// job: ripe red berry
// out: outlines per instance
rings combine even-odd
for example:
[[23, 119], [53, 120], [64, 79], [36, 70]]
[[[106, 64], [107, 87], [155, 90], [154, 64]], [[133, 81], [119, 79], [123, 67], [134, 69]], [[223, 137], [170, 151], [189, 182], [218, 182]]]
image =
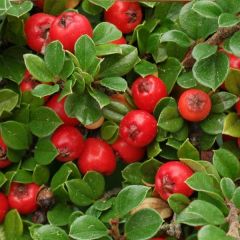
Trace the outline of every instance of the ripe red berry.
[[122, 139], [123, 139], [129, 144], [138, 147], [143, 147], [147, 145], [152, 142], [155, 137], [157, 133], [157, 122], [153, 116], [149, 113], [145, 111], [141, 110], [132, 110], [126, 114], [120, 123], [119, 130], [120, 135]]
[[118, 39], [111, 42], [113, 44], [126, 44], [127, 43], [125, 38], [122, 36], [122, 37]]
[[42, 13], [37, 13], [29, 17], [25, 23], [24, 29], [28, 46], [33, 50], [39, 53], [43, 52], [44, 48], [48, 41], [48, 36], [49, 30], [51, 25], [55, 19], [55, 17], [48, 14]]
[[11, 166], [11, 160], [10, 162], [7, 158], [7, 147], [3, 140], [1, 136], [0, 137], [0, 169], [2, 169], [8, 167], [10, 164]]
[[130, 33], [134, 30], [136, 26], [140, 24], [142, 20], [142, 10], [140, 5], [136, 2], [128, 2], [117, 0], [104, 14], [104, 20], [113, 24], [120, 30], [125, 34]]
[[24, 92], [33, 90], [39, 83], [38, 81], [33, 80], [31, 75], [28, 70], [26, 70], [24, 76], [24, 77], [20, 84], [20, 88], [21, 92]]
[[149, 75], [145, 77], [140, 77], [135, 80], [133, 84], [131, 89], [134, 102], [138, 108], [149, 112], [152, 113], [158, 101], [163, 98], [167, 96], [167, 89], [165, 84], [160, 78], [156, 77], [153, 75]]
[[188, 197], [192, 195], [193, 191], [185, 182], [193, 173], [192, 169], [190, 168], [186, 165], [185, 164], [178, 161], [170, 161], [160, 166], [155, 177], [155, 188], [157, 192], [158, 192], [162, 199], [167, 200], [172, 194], [176, 193], [180, 193]]
[[240, 58], [239, 58], [236, 56], [232, 54], [229, 54], [229, 58], [230, 68], [239, 69], [240, 71]]
[[34, 183], [24, 184], [13, 182], [11, 185], [10, 190], [8, 196], [8, 200], [10, 208], [18, 209], [16, 210], [21, 214], [28, 214], [33, 213], [36, 209], [37, 211], [37, 195], [41, 187]]
[[237, 100], [239, 101], [235, 104], [235, 108], [238, 115], [240, 115], [240, 100]]
[[116, 160], [112, 149], [111, 146], [101, 139], [95, 138], [88, 138], [85, 143], [84, 149], [78, 161], [78, 166], [80, 171], [84, 174], [89, 171], [96, 171], [105, 175], [110, 175], [115, 171], [116, 167]]
[[54, 132], [51, 139], [52, 143], [56, 148], [60, 154], [55, 158], [59, 161], [63, 162], [72, 161], [78, 158], [79, 158], [80, 155], [83, 149], [84, 144], [84, 140], [82, 135], [76, 127], [66, 125], [62, 125]]
[[58, 16], [51, 26], [49, 34], [51, 41], [55, 40], [59, 40], [63, 45], [65, 50], [68, 50], [72, 52], [74, 51], [74, 46], [78, 38], [85, 34], [86, 34], [91, 37], [92, 37], [92, 28], [90, 23], [86, 17], [76, 12], [63, 12], [62, 14]]
[[4, 219], [6, 214], [8, 211], [9, 207], [7, 197], [2, 193], [0, 193], [0, 223], [2, 223]]
[[126, 141], [119, 137], [116, 142], [115, 141], [112, 145], [113, 150], [114, 150], [116, 155], [120, 157], [123, 161], [124, 162], [128, 164], [131, 163], [139, 161], [144, 157], [145, 153], [145, 148], [136, 147], [127, 143]]
[[46, 106], [50, 108], [57, 113], [57, 114], [65, 124], [75, 126], [79, 124], [79, 122], [76, 118], [72, 118], [67, 115], [64, 108], [66, 98], [61, 99], [61, 101], [58, 100], [60, 95], [58, 92], [57, 94], [53, 95], [46, 104]]
[[181, 95], [178, 102], [178, 108], [180, 113], [183, 118], [189, 121], [196, 122], [202, 121], [203, 120], [209, 115], [211, 108], [212, 105], [211, 100], [208, 94], [201, 90], [197, 89], [191, 89], [184, 91]]

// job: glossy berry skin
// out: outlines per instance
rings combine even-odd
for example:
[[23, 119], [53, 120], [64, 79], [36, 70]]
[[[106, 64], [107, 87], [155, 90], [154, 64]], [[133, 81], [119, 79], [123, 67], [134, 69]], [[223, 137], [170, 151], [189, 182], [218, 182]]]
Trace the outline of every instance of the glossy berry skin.
[[136, 2], [128, 2], [117, 0], [106, 12], [105, 10], [104, 17], [105, 21], [109, 22], [113, 24], [120, 30], [125, 34], [130, 33], [134, 30], [136, 26], [140, 24], [142, 20], [142, 10], [140, 5]]
[[84, 174], [85, 174], [89, 171], [96, 171], [105, 175], [110, 175], [115, 171], [116, 167], [116, 161], [115, 156], [112, 149], [110, 145], [101, 139], [95, 138], [88, 138], [85, 142], [84, 150], [83, 151], [77, 163], [80, 171]]
[[176, 193], [180, 193], [188, 197], [192, 195], [193, 191], [185, 182], [188, 178], [192, 176], [193, 172], [188, 166], [178, 161], [170, 161], [160, 166], [155, 177], [155, 189], [161, 197], [163, 200], [167, 200], [172, 194]]
[[8, 167], [10, 164], [11, 166], [11, 161], [8, 160], [6, 154], [7, 156], [7, 147], [3, 140], [1, 136], [0, 137], [0, 169], [2, 169]]
[[239, 101], [235, 104], [235, 108], [238, 115], [240, 115], [240, 100], [237, 100]]
[[37, 210], [37, 195], [41, 187], [34, 183], [24, 184], [13, 182], [11, 185], [10, 190], [8, 196], [8, 200], [10, 208], [12, 208], [17, 209], [17, 210], [20, 214], [24, 214], [24, 215], [32, 213]]
[[185, 119], [192, 122], [198, 122], [204, 120], [209, 114], [210, 113], [212, 104], [209, 95], [201, 90], [197, 89], [189, 89], [182, 93], [179, 99], [178, 104], [178, 108], [181, 116]]
[[232, 68], [240, 70], [240, 58], [239, 58], [236, 56], [232, 54], [229, 54], [229, 58], [230, 68]]
[[86, 34], [90, 37], [92, 37], [92, 32], [93, 32], [91, 24], [85, 16], [80, 14], [76, 12], [64, 12], [60, 15], [59, 15], [53, 23], [50, 30], [49, 34], [51, 41], [58, 40], [63, 44], [65, 50], [68, 50], [72, 52], [74, 51], [74, 47], [75, 43], [79, 37], [85, 34]]
[[61, 94], [57, 93], [50, 98], [46, 104], [46, 106], [50, 108], [57, 113], [57, 114], [65, 124], [75, 126], [79, 124], [79, 122], [76, 118], [72, 118], [67, 115], [64, 107], [66, 98], [61, 99], [61, 101], [58, 101], [60, 95]]
[[0, 193], [0, 223], [2, 223], [4, 219], [7, 212], [8, 212], [9, 206], [7, 197], [2, 193]]
[[145, 111], [141, 110], [133, 110], [129, 112], [128, 112], [121, 121], [120, 124], [119, 129], [120, 137], [124, 140], [129, 144], [136, 147], [143, 147], [147, 145], [152, 142], [155, 137], [157, 133], [157, 122], [153, 116], [149, 113]]
[[30, 72], [26, 70], [24, 75], [23, 79], [20, 84], [20, 88], [21, 92], [25, 92], [33, 90], [38, 84], [39, 86], [39, 82], [32, 79], [32, 77], [30, 73], [28, 73]]
[[111, 42], [113, 44], [126, 44], [127, 43], [125, 38], [122, 36], [122, 37], [118, 39]]
[[144, 157], [145, 153], [145, 148], [136, 147], [129, 144], [121, 138], [119, 137], [112, 145], [113, 150], [114, 150], [116, 155], [120, 157], [122, 161], [128, 164], [139, 161]]
[[42, 13], [37, 13], [29, 17], [25, 23], [24, 29], [28, 46], [33, 50], [39, 53], [43, 52], [46, 44], [47, 44], [48, 40], [48, 33], [51, 25], [55, 19], [55, 17], [48, 14]]
[[153, 75], [149, 75], [145, 77], [140, 77], [135, 80], [131, 88], [132, 92], [133, 99], [135, 104], [139, 109], [147, 111], [151, 113], [152, 113], [155, 107], [159, 100], [167, 96], [167, 89], [165, 83], [159, 78]]
[[82, 135], [78, 130], [78, 129], [72, 126], [64, 125], [62, 125], [54, 132], [51, 138], [52, 143], [56, 148], [60, 154], [55, 158], [59, 161], [63, 162], [72, 161], [78, 158], [79, 158], [84, 146], [84, 140]]

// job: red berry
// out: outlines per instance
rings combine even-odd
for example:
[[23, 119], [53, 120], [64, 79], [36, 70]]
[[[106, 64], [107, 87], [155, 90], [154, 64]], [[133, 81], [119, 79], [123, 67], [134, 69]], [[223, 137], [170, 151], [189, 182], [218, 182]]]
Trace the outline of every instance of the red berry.
[[43, 52], [44, 48], [48, 41], [48, 36], [49, 30], [51, 25], [55, 19], [55, 17], [44, 13], [36, 13], [38, 14], [34, 14], [28, 18], [26, 22], [24, 27], [27, 43], [29, 47], [37, 52]]
[[56, 148], [58, 150], [59, 154], [56, 158], [58, 160], [62, 162], [72, 161], [78, 158], [79, 158], [80, 155], [83, 149], [84, 144], [84, 140], [82, 135], [76, 127], [65, 125], [61, 125], [53, 134], [51, 140], [53, 144]]
[[163, 98], [167, 96], [167, 89], [165, 84], [162, 80], [157, 77], [153, 75], [149, 75], [145, 77], [140, 77], [135, 80], [133, 84], [131, 89], [134, 102], [138, 108], [149, 112], [152, 113], [158, 101]]
[[8, 167], [10, 164], [11, 166], [11, 160], [10, 162], [7, 158], [7, 147], [3, 140], [1, 136], [0, 137], [0, 169], [2, 169]]
[[44, 0], [34, 0], [34, 1], [35, 7], [36, 5], [39, 9], [43, 9], [44, 5]]
[[142, 20], [142, 10], [140, 5], [136, 2], [129, 2], [117, 0], [104, 14], [104, 20], [113, 24], [120, 30], [125, 34], [130, 33], [134, 30], [136, 26], [140, 24]]
[[4, 219], [6, 214], [8, 211], [9, 207], [7, 197], [2, 193], [0, 193], [0, 223], [2, 223]]
[[185, 91], [184, 91], [181, 95], [178, 102], [178, 108], [180, 113], [183, 118], [189, 121], [194, 122], [198, 122], [204, 120], [209, 114], [211, 109], [212, 103], [211, 105], [211, 100], [208, 94], [201, 90], [197, 89], [190, 89]]
[[240, 58], [239, 58], [232, 54], [229, 54], [230, 69], [231, 68], [232, 68], [240, 70]]
[[105, 175], [110, 175], [115, 171], [116, 167], [116, 160], [112, 149], [111, 146], [101, 139], [95, 138], [88, 138], [85, 143], [84, 149], [78, 161], [78, 166], [80, 171], [84, 174], [88, 172], [89, 171], [96, 171]]
[[129, 144], [138, 147], [143, 147], [147, 145], [152, 142], [155, 137], [157, 133], [157, 122], [153, 116], [149, 113], [145, 111], [141, 110], [132, 110], [126, 114], [120, 123], [119, 130], [120, 135], [122, 139], [123, 139]]
[[24, 184], [13, 182], [11, 185], [8, 197], [8, 200], [10, 208], [18, 209], [16, 210], [21, 214], [28, 214], [33, 213], [36, 209], [37, 211], [37, 195], [41, 187], [34, 183]]
[[122, 37], [118, 39], [111, 42], [113, 44], [126, 44], [127, 43], [125, 38], [122, 36]]
[[165, 238], [163, 237], [159, 237], [155, 238], [150, 239], [152, 240], [165, 240]]
[[24, 76], [24, 77], [20, 84], [20, 88], [21, 92], [31, 91], [32, 90], [38, 85], [39, 85], [39, 82], [34, 80], [33, 79], [31, 75], [28, 70], [26, 70]]
[[67, 115], [64, 108], [66, 98], [61, 99], [61, 101], [58, 100], [60, 95], [58, 92], [57, 94], [56, 94], [50, 98], [50, 99], [46, 104], [46, 106], [50, 108], [57, 113], [57, 114], [65, 124], [75, 126], [79, 124], [79, 122], [76, 118], [72, 118]]
[[193, 173], [192, 169], [188, 167], [188, 166], [178, 161], [171, 161], [164, 164], [159, 168], [155, 177], [155, 188], [157, 192], [158, 192], [162, 199], [167, 200], [172, 194], [176, 193], [180, 193], [188, 197], [192, 195], [193, 191], [185, 182]]
[[64, 12], [60, 15], [59, 15], [53, 23], [50, 30], [49, 34], [51, 41], [55, 40], [59, 40], [63, 45], [65, 50], [68, 50], [72, 52], [74, 51], [74, 46], [78, 38], [85, 34], [86, 34], [90, 37], [92, 37], [92, 28], [90, 23], [86, 17], [76, 12]]
[[238, 115], [240, 115], [240, 100], [237, 100], [239, 101], [235, 104], [235, 108]]
[[139, 161], [144, 157], [145, 153], [145, 148], [136, 147], [129, 144], [121, 138], [119, 137], [116, 142], [115, 141], [112, 145], [112, 147], [116, 154], [118, 156], [127, 164]]

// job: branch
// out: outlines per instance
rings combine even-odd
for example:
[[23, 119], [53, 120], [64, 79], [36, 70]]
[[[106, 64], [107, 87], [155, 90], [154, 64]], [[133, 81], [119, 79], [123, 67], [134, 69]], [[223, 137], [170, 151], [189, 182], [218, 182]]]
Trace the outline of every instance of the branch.
[[[224, 41], [226, 39], [230, 37], [236, 32], [240, 30], [240, 24], [238, 24], [232, 27], [220, 28], [219, 28], [216, 33], [206, 40], [205, 43], [212, 45], [218, 45]], [[185, 57], [183, 61], [182, 60], [182, 65], [186, 68], [192, 68], [195, 62], [195, 60], [192, 56], [192, 51], [194, 47], [194, 45], [188, 52]]]

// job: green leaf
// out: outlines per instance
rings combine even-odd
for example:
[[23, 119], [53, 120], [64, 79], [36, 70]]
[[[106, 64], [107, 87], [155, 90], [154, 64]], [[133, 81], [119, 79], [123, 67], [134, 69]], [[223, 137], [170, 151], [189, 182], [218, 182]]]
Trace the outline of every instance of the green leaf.
[[223, 10], [221, 8], [217, 3], [207, 0], [205, 1], [203, 1], [194, 3], [193, 7], [192, 9], [196, 12], [204, 17], [211, 18], [216, 18], [221, 14]]
[[79, 240], [98, 239], [100, 238], [108, 235], [108, 230], [104, 224], [99, 220], [95, 217], [86, 215], [85, 216], [81, 216], [79, 217], [71, 224], [70, 229], [70, 234], [69, 234], [71, 238]]
[[192, 88], [197, 86], [197, 84], [196, 80], [193, 75], [192, 71], [188, 72], [184, 72], [179, 76], [177, 80], [177, 84], [183, 88]]
[[65, 3], [66, 5], [66, 0], [57, 0], [59, 1], [51, 0], [46, 0], [48, 1], [44, 2], [44, 7], [43, 12], [46, 13], [53, 15], [57, 15], [61, 14], [65, 9], [66, 11]]
[[224, 82], [225, 87], [229, 93], [232, 93], [236, 95], [240, 95], [240, 71], [237, 69], [233, 69], [231, 67], [228, 75]]
[[225, 233], [222, 229], [215, 226], [209, 225], [207, 225], [200, 229], [198, 233], [198, 239], [201, 240], [220, 240], [218, 239], [225, 240], [234, 240], [234, 238], [226, 235], [226, 231]]
[[240, 57], [240, 49], [239, 45], [240, 37], [240, 32], [237, 32], [231, 37], [230, 42], [230, 46], [229, 44], [231, 51], [232, 49], [232, 53], [237, 56]]
[[[47, 212], [47, 218], [50, 224], [56, 226], [64, 226], [68, 224], [68, 220], [71, 215], [73, 211], [73, 209], [69, 206], [65, 204], [61, 203], [58, 203], [51, 209]], [[64, 212], [63, 210], [64, 208]]]
[[30, 114], [30, 121], [29, 125], [31, 130], [33, 134], [39, 137], [44, 137], [48, 136], [54, 132], [62, 123], [62, 122], [56, 113], [51, 109], [47, 107], [40, 107], [32, 110]]
[[100, 80], [100, 84], [105, 87], [112, 90], [117, 91], [125, 92], [127, 88], [128, 87], [127, 82], [124, 78], [120, 77], [106, 77], [108, 78], [104, 78]]
[[134, 208], [138, 206], [145, 198], [149, 189], [149, 187], [137, 185], [130, 185], [120, 191], [116, 198], [116, 209], [119, 215], [122, 216], [126, 215], [129, 212]]
[[224, 123], [223, 134], [228, 135], [234, 137], [240, 137], [240, 121], [239, 117], [236, 113], [232, 112], [225, 117]]
[[106, 22], [101, 22], [94, 28], [93, 35], [93, 40], [95, 43], [96, 44], [102, 44], [109, 43], [120, 38], [121, 38], [122, 34], [120, 30], [118, 30], [116, 26], [110, 23]]
[[36, 55], [30, 54], [24, 54], [24, 58], [25, 64], [28, 70], [35, 79], [40, 81], [43, 82], [53, 82], [55, 81], [54, 76], [50, 71], [47, 66], [43, 59]]
[[193, 146], [189, 140], [190, 139], [186, 139], [184, 143], [182, 144], [178, 150], [177, 155], [178, 153], [178, 158], [184, 158], [198, 160], [200, 159], [200, 155], [197, 149]]
[[169, 200], [167, 200], [170, 207], [174, 212], [178, 214], [185, 208], [189, 205], [190, 201], [185, 195], [181, 194], [175, 194], [177, 193], [173, 194], [167, 199]]
[[23, 234], [23, 223], [20, 214], [18, 213], [16, 209], [12, 209], [6, 214], [4, 222], [4, 230], [6, 238], [6, 240], [11, 240], [15, 239], [19, 237]]
[[17, 150], [28, 149], [29, 145], [30, 145], [31, 139], [29, 135], [29, 132], [26, 126], [26, 125], [23, 124], [15, 121], [6, 121], [1, 124], [1, 130], [3, 139], [6, 145], [11, 148]]
[[197, 45], [193, 48], [192, 55], [198, 62], [199, 60], [207, 58], [211, 56], [217, 52], [218, 47], [214, 45], [212, 45], [205, 43], [201, 43]]
[[139, 60], [138, 57], [138, 53], [136, 48], [132, 46], [128, 45], [120, 45], [120, 46], [122, 50], [122, 54], [116, 54], [108, 56], [107, 55], [101, 64], [101, 66], [99, 74], [99, 78], [113, 77], [117, 77], [122, 76], [128, 73], [135, 65]]
[[234, 204], [236, 207], [237, 208], [239, 209], [240, 207], [240, 187], [236, 188], [234, 192], [231, 200]]
[[29, 183], [33, 182], [32, 175], [30, 172], [22, 169], [18, 169], [16, 172], [16, 174], [14, 176], [13, 181], [21, 183]]
[[233, 196], [234, 192], [236, 188], [235, 184], [231, 178], [227, 178], [225, 177], [221, 179], [220, 184], [221, 189], [223, 194], [226, 199], [230, 200]]
[[237, 0], [231, 0], [227, 1], [223, 0], [217, 0], [215, 1], [219, 6], [220, 4], [221, 8], [225, 11], [223, 12], [228, 12], [234, 14], [239, 12], [240, 10], [240, 2]]
[[55, 158], [58, 154], [58, 151], [52, 143], [50, 139], [48, 138], [41, 138], [43, 139], [39, 139], [35, 147], [34, 152], [34, 159], [38, 164], [43, 165], [47, 165], [51, 163]]
[[88, 92], [90, 95], [91, 96], [96, 100], [96, 103], [97, 101], [101, 109], [106, 106], [110, 104], [110, 100], [108, 96], [104, 93], [102, 91], [96, 90], [92, 88], [90, 88], [89, 87]]
[[182, 66], [180, 62], [175, 58], [169, 57], [164, 63], [160, 64], [158, 70], [159, 74], [159, 78], [162, 79], [165, 84], [167, 88], [168, 93], [170, 93], [172, 90], [176, 82], [178, 77], [182, 70]]
[[92, 171], [88, 171], [90, 172], [87, 172], [83, 179], [90, 187], [92, 190], [94, 197], [94, 199], [98, 199], [103, 195], [105, 188], [105, 180], [103, 176], [100, 173]]
[[95, 73], [97, 68], [100, 61], [96, 56], [96, 51], [95, 46], [93, 41], [89, 36], [85, 35], [84, 35], [78, 39], [75, 45], [75, 54], [78, 60], [81, 70], [90, 74], [94, 74]]
[[217, 181], [213, 176], [208, 174], [204, 172], [195, 172], [191, 177], [186, 180], [187, 185], [191, 188], [196, 191], [210, 193], [210, 194], [219, 195], [220, 197], [221, 193], [219, 184]]
[[161, 164], [161, 162], [153, 158], [143, 162], [140, 167], [141, 175], [142, 175], [141, 184], [144, 180], [144, 182], [153, 183], [155, 182], [155, 176]]
[[240, 176], [240, 164], [238, 159], [234, 154], [229, 151], [225, 149], [217, 149], [219, 150], [214, 150], [213, 161], [213, 163], [220, 175], [224, 177], [228, 177], [234, 180]]
[[148, 75], [150, 75], [158, 72], [157, 66], [156, 65], [145, 60], [141, 60], [141, 62], [139, 62], [136, 66], [135, 64], [134, 71], [137, 73], [141, 76], [144, 77]]
[[0, 187], [4, 186], [3, 185], [7, 180], [7, 179], [3, 173], [1, 171], [0, 173]]
[[148, 158], [153, 158], [157, 156], [161, 151], [161, 149], [159, 143], [156, 141], [154, 141], [148, 145], [147, 148], [147, 154]]
[[38, 85], [31, 91], [33, 96], [40, 97], [40, 98], [51, 95], [59, 91], [60, 88], [58, 84], [52, 85], [44, 84], [40, 84]]
[[162, 42], [160, 43], [167, 42], [173, 42], [182, 47], [189, 47], [193, 44], [193, 40], [187, 36], [184, 32], [177, 30], [171, 30], [163, 34], [160, 41]]
[[18, 102], [18, 94], [13, 91], [9, 89], [1, 89], [0, 92], [0, 116], [1, 116], [3, 112], [11, 112], [16, 106]]
[[200, 123], [200, 126], [203, 131], [208, 134], [216, 135], [222, 133], [224, 120], [225, 116], [225, 114], [221, 113], [219, 114], [211, 114], [205, 119]]
[[240, 22], [240, 20], [236, 15], [228, 13], [223, 13], [219, 16], [218, 21], [219, 28], [220, 27], [230, 27], [234, 26]]
[[125, 181], [131, 184], [137, 184], [141, 185], [142, 184], [143, 174], [141, 170], [142, 163], [136, 162], [131, 164], [130, 164], [125, 167], [122, 172], [122, 176]]
[[66, 184], [69, 194], [70, 199], [75, 205], [80, 206], [87, 206], [93, 203], [93, 194], [92, 190], [88, 184], [84, 181], [81, 179], [74, 179], [66, 182]]
[[107, 43], [109, 44], [103, 44], [96, 46], [96, 55], [99, 56], [105, 56], [115, 54], [122, 54], [122, 49], [119, 45], [115, 44], [111, 44]]
[[64, 64], [60, 73], [58, 74], [61, 79], [66, 80], [70, 77], [73, 72], [75, 67], [74, 66], [73, 60], [67, 55], [66, 57], [65, 55], [65, 59]]
[[106, 10], [110, 7], [111, 7], [114, 2], [114, 0], [103, 0], [105, 1], [99, 0], [89, 0], [89, 2], [90, 2], [105, 9]]
[[53, 75], [56, 75], [60, 74], [63, 68], [65, 59], [65, 53], [63, 49], [63, 45], [58, 41], [54, 41], [47, 45], [47, 46], [45, 50], [44, 57], [45, 62], [47, 67]]
[[229, 68], [229, 61], [227, 56], [223, 53], [218, 52], [218, 53], [209, 57], [205, 59], [201, 59], [201, 60], [196, 62], [193, 67], [193, 74], [197, 81], [204, 86], [209, 87], [215, 90], [221, 85], [227, 76]]
[[105, 121], [101, 127], [100, 131], [100, 135], [103, 140], [108, 141], [112, 139], [112, 136], [113, 138], [116, 132], [117, 134], [118, 130], [118, 125], [116, 123], [109, 121]]
[[75, 117], [84, 125], [88, 125], [97, 121], [102, 115], [99, 105], [90, 95], [86, 93], [82, 95], [78, 95], [74, 93], [67, 97], [65, 104], [65, 109], [67, 114], [71, 117]]
[[160, 215], [156, 210], [148, 208], [149, 209], [144, 209], [140, 210], [130, 217], [127, 221], [125, 225], [125, 234], [128, 240], [143, 240], [148, 239], [154, 236], [159, 230], [163, 222], [163, 221]]
[[218, 225], [226, 223], [225, 222], [225, 218], [222, 212], [215, 206], [205, 201], [199, 200], [193, 200], [189, 205], [189, 206], [184, 209], [177, 217], [177, 223], [184, 223], [191, 226], [196, 226], [208, 224]]
[[56, 226], [50, 225], [47, 224], [39, 227], [35, 227], [32, 234], [34, 236], [32, 236], [34, 240], [57, 240], [55, 239], [62, 240], [69, 240], [69, 238], [66, 232], [62, 229]]
[[48, 167], [46, 166], [37, 165], [34, 169], [33, 175], [32, 176], [33, 182], [34, 182], [39, 185], [47, 184], [50, 176], [50, 171]]
[[12, 3], [11, 7], [7, 10], [7, 14], [15, 17], [19, 18], [31, 10], [33, 6], [33, 3], [30, 1], [23, 1], [25, 2], [16, 3]]
[[221, 92], [214, 93], [211, 97], [212, 106], [211, 111], [212, 112], [217, 113], [221, 113], [231, 108], [237, 101], [237, 96], [228, 92], [221, 91]]

